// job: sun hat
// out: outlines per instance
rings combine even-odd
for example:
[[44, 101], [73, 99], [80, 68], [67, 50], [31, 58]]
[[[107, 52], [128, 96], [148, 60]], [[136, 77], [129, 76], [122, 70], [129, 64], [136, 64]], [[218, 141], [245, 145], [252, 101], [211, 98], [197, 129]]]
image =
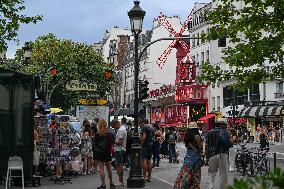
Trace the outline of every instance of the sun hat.
[[189, 123], [187, 128], [190, 129], [198, 128], [198, 126], [196, 122], [191, 122]]

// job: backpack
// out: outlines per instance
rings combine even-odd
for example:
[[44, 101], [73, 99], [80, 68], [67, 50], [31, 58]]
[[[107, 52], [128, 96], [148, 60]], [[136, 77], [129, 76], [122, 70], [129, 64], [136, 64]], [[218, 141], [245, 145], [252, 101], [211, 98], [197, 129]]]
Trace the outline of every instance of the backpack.
[[174, 133], [170, 133], [169, 136], [168, 143], [171, 144], [175, 144], [175, 137]]
[[229, 143], [228, 145], [226, 141], [223, 141], [224, 137], [224, 136], [221, 135], [226, 135], [226, 131], [222, 129], [223, 130], [212, 129], [214, 130], [209, 131], [208, 135], [207, 136], [206, 142], [208, 150], [208, 156], [209, 158], [218, 154], [223, 153], [227, 153], [230, 147], [231, 147]]

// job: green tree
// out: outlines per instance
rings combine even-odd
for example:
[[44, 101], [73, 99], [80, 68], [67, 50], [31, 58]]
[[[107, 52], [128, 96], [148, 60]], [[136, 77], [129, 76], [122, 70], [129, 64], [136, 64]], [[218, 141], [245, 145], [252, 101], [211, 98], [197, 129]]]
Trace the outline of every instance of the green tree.
[[[237, 81], [235, 87], [242, 90], [248, 88], [253, 84], [264, 82], [271, 79], [284, 77], [284, 72], [283, 59], [284, 51], [283, 47], [284, 43], [284, 26], [283, 22], [284, 18], [284, 0], [227, 0], [213, 0], [213, 4], [218, 5], [206, 13], [207, 18], [213, 27], [210, 30], [209, 34], [205, 37], [209, 40], [215, 40], [226, 36], [229, 40], [230, 45], [223, 50], [225, 63], [234, 69], [228, 70], [221, 70], [219, 66], [215, 66], [207, 62], [201, 66], [201, 74], [199, 80], [211, 83], [216, 81], [227, 80], [234, 77]], [[268, 64], [273, 65], [272, 71], [267, 71]], [[242, 8], [235, 6], [242, 4]]]
[[41, 20], [42, 20], [42, 17], [37, 15], [38, 16], [27, 16], [22, 12], [26, 9], [25, 8], [24, 4], [23, 6], [24, 0], [0, 0], [0, 53], [7, 45], [7, 41], [16, 40], [17, 40], [17, 32], [20, 28], [21, 24], [36, 23]]
[[[106, 70], [113, 69], [112, 65], [106, 64], [101, 56], [99, 56], [91, 46], [83, 43], [79, 43], [69, 40], [60, 40], [53, 34], [48, 34], [37, 38], [34, 42], [31, 42], [32, 48], [32, 54], [30, 62], [28, 65], [23, 65], [23, 54], [22, 49], [18, 50], [14, 61], [16, 65], [22, 65], [18, 70], [35, 75], [40, 75], [42, 80], [45, 85], [49, 79], [49, 83], [48, 88], [50, 92], [54, 88], [51, 98], [51, 105], [54, 107], [60, 107], [67, 110], [73, 105], [78, 103], [78, 93], [69, 91], [66, 90], [66, 84], [72, 80], [79, 80], [96, 83], [98, 87], [97, 92], [81, 92], [79, 95], [95, 95], [101, 97], [105, 97], [107, 91], [110, 91], [110, 85], [111, 79], [106, 79], [105, 74]], [[51, 68], [56, 69], [56, 75], [52, 75], [46, 71]]]
[[226, 187], [229, 189], [269, 189], [273, 188], [278, 189], [283, 189], [284, 187], [284, 173], [280, 168], [276, 168], [276, 169], [265, 176], [259, 176], [255, 177], [247, 178], [234, 179], [234, 183], [230, 186]]

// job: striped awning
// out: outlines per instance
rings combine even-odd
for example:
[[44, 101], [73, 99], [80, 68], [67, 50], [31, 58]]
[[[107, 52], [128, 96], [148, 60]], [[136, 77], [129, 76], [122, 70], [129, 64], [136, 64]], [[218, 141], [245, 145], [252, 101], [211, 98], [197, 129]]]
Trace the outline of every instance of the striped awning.
[[246, 107], [241, 110], [238, 117], [254, 117], [271, 116], [279, 116], [283, 115], [284, 111], [284, 106], [254, 106], [250, 107]]

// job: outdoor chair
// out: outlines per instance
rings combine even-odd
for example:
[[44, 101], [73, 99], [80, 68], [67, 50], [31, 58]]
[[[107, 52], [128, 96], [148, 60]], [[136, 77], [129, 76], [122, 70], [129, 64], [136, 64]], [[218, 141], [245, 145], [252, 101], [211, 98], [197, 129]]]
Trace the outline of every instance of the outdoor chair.
[[[11, 182], [10, 182], [12, 177], [21, 177], [22, 179], [22, 188], [24, 189], [24, 180], [23, 163], [22, 158], [17, 156], [13, 156], [15, 157], [10, 157], [8, 161], [8, 166], [6, 180], [6, 189], [8, 188], [8, 182], [9, 184], [9, 188], [11, 184]], [[14, 171], [17, 170], [21, 171], [21, 176], [14, 176], [12, 175], [12, 171]]]

